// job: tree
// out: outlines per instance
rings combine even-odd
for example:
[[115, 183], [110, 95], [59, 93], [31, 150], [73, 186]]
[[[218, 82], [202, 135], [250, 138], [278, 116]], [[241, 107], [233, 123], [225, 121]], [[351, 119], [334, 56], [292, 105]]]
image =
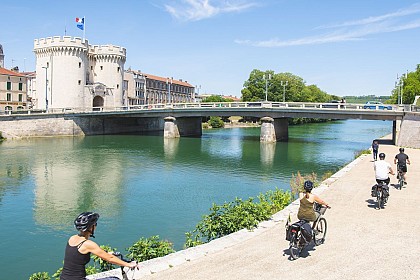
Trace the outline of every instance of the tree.
[[416, 71], [408, 73], [400, 77], [400, 78], [396, 86], [392, 91], [392, 94], [390, 98], [386, 103], [394, 104], [398, 104], [399, 102], [398, 98], [400, 93], [399, 91], [399, 87], [402, 83], [402, 104], [413, 104], [414, 100], [415, 100], [415, 96], [420, 94], [420, 64], [418, 64], [416, 70]]
[[221, 97], [223, 96], [216, 95], [212, 95], [210, 96], [205, 98], [202, 102], [206, 103], [221, 102], [233, 102], [233, 100], [231, 99]]
[[[264, 72], [254, 69], [250, 74], [249, 79], [244, 82], [244, 88], [241, 92], [243, 101], [258, 101], [265, 100], [265, 94], [266, 80], [264, 79], [264, 75], [271, 75], [271, 79], [267, 83], [267, 101], [282, 102], [284, 93], [285, 97], [285, 102], [327, 102], [332, 99], [332, 96], [321, 90], [315, 85], [311, 85], [307, 86], [302, 78], [291, 73], [279, 73], [275, 74], [271, 69]], [[282, 82], [284, 86], [287, 81], [287, 86], [283, 87]]]

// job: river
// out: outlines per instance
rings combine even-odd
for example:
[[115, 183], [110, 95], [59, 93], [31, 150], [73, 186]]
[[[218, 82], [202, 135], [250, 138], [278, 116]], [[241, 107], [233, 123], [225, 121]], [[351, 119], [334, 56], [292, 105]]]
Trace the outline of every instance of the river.
[[96, 233], [96, 243], [110, 245], [123, 252], [141, 237], [156, 235], [173, 242], [176, 250], [181, 250], [185, 240], [185, 232], [193, 230], [202, 215], [207, 213], [212, 203], [221, 203], [239, 198], [255, 197], [260, 193], [277, 187], [288, 191], [291, 176], [298, 171], [304, 174], [315, 172], [320, 176], [329, 171], [335, 171], [354, 159], [355, 153], [370, 146], [373, 139], [391, 133], [393, 123], [388, 121], [347, 120], [289, 127], [289, 141], [272, 144], [259, 143], [259, 128], [239, 128], [204, 130], [201, 138], [164, 139], [160, 136], [117, 135], [113, 136], [93, 136], [81, 138], [36, 138], [24, 140], [6, 141], [0, 144], [0, 213], [2, 253], [0, 257], [3, 276], [10, 279], [28, 279], [33, 272], [46, 271], [52, 274], [61, 266], [67, 237], [75, 233], [73, 225], [74, 218], [82, 211], [95, 211], [101, 214]]

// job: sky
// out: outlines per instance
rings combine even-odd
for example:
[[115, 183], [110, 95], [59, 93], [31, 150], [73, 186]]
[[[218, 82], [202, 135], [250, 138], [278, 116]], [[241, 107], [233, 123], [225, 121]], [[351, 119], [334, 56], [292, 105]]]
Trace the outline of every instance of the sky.
[[83, 37], [83, 32], [77, 28], [75, 18], [85, 17], [85, 36], [91, 45], [113, 45], [125, 47], [127, 51], [126, 69], [140, 70], [145, 73], [187, 81], [198, 89], [200, 94], [216, 94], [241, 96], [241, 89], [253, 69], [264, 71], [271, 70], [277, 73], [288, 72], [300, 77], [309, 85], [314, 84], [327, 93], [339, 96], [390, 95], [398, 76], [415, 70], [420, 58], [420, 1], [400, 0], [230, 0], [87, 0], [83, 1], [41, 0], [0, 0], [1, 13], [0, 43], [4, 51], [6, 68], [19, 67], [21, 71], [34, 71], [36, 59], [33, 50], [34, 39], [57, 36]]

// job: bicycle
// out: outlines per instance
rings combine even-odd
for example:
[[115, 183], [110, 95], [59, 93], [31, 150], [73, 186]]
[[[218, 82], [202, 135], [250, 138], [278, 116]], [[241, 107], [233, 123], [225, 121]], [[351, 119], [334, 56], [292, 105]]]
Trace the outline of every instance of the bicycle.
[[383, 181], [381, 181], [381, 183], [376, 184], [376, 197], [378, 210], [382, 208], [384, 208], [385, 203], [387, 203], [389, 195], [389, 188], [387, 184]]
[[[322, 217], [325, 213], [326, 209], [329, 208], [315, 202], [314, 205], [314, 210], [320, 214], [314, 222], [312, 229], [309, 222], [305, 220], [301, 220], [291, 225], [286, 225], [286, 240], [290, 241], [289, 246], [289, 250], [291, 258], [295, 260], [299, 258], [301, 253], [306, 246], [310, 244], [312, 238], [316, 247], [324, 243], [327, 230], [327, 225], [326, 218]], [[308, 231], [303, 228], [308, 227], [309, 226], [312, 230], [312, 234], [303, 233]]]
[[401, 190], [404, 184], [405, 184], [404, 175], [402, 170], [402, 166], [398, 165], [397, 166], [397, 177], [399, 181], [398, 182], [399, 189]]
[[[133, 273], [129, 279], [125, 267], [121, 266], [120, 267], [121, 271], [121, 279], [119, 274], [117, 277], [115, 271], [109, 271], [102, 273], [106, 275], [95, 276], [93, 279], [92, 276], [87, 279], [94, 280], [134, 280], [134, 276], [135, 272], [134, 273], [134, 268], [128, 268], [128, 271], [133, 269]], [[122, 260], [129, 263], [133, 261], [135, 260], [133, 259], [129, 260], [125, 259], [121, 252], [112, 252], [113, 255], [118, 257]], [[139, 269], [138, 266], [137, 269]]]

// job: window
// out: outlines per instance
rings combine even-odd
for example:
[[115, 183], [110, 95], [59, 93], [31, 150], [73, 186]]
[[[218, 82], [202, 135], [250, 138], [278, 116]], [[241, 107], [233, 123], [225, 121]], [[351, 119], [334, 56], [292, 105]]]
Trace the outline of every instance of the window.
[[18, 101], [21, 102], [23, 101], [23, 94], [19, 94], [18, 97]]
[[117, 67], [117, 72], [120, 72], [120, 67]]
[[22, 91], [23, 89], [23, 83], [19, 83], [19, 91]]
[[81, 68], [81, 64], [82, 65], [80, 61], [79, 63], [79, 68]]
[[119, 84], [117, 84], [117, 89], [119, 89]]
[[7, 93], [6, 101], [12, 101], [12, 94], [11, 93]]
[[12, 111], [12, 107], [10, 106], [6, 106], [5, 109], [5, 111]]
[[103, 70], [103, 66], [100, 66], [100, 70]]
[[11, 90], [11, 82], [7, 82], [7, 90]]
[[81, 85], [81, 80], [78, 80], [78, 85]]

